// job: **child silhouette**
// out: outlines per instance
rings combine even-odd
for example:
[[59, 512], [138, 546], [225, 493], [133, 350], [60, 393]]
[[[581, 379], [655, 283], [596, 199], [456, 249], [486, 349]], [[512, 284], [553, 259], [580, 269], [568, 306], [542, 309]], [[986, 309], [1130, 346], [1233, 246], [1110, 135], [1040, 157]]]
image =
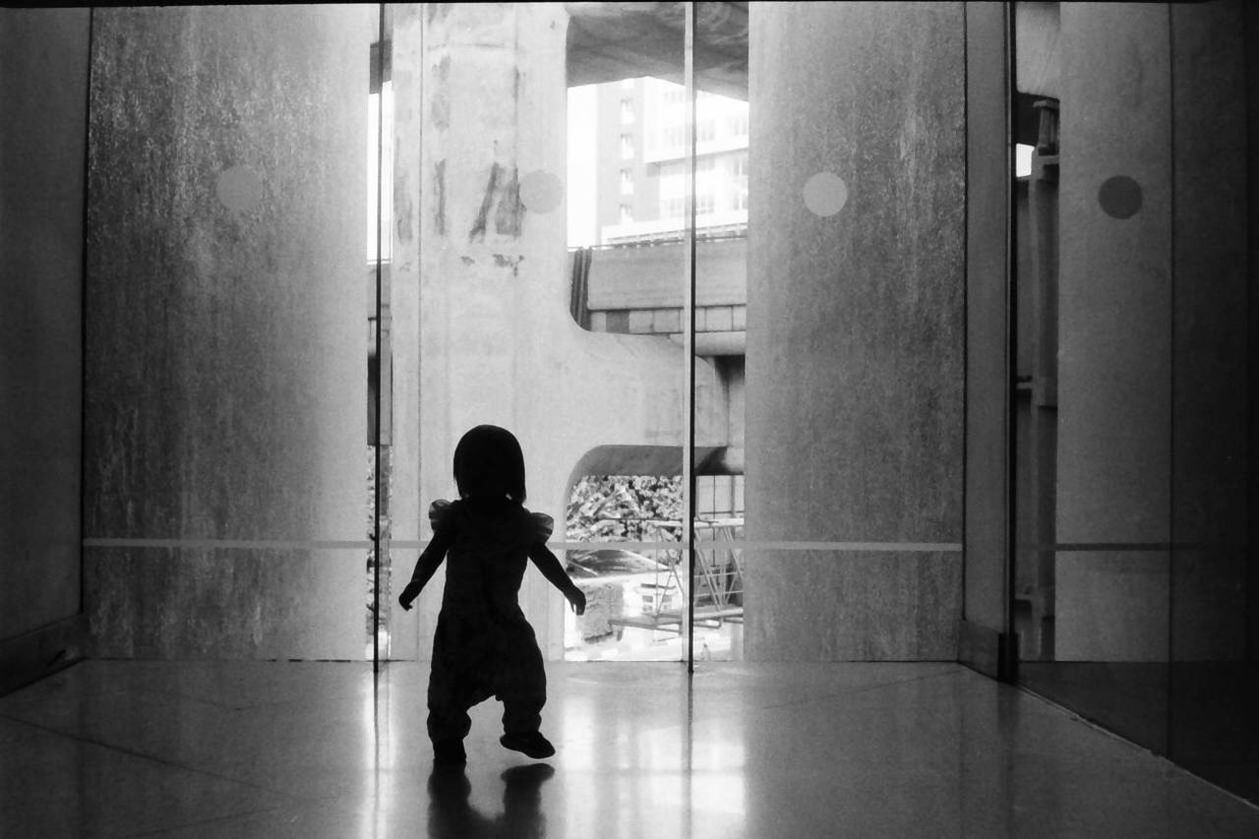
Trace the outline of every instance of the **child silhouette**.
[[552, 517], [528, 511], [523, 505], [526, 493], [523, 455], [519, 443], [508, 430], [483, 424], [465, 433], [454, 452], [453, 471], [460, 499], [453, 502], [435, 500], [428, 511], [435, 535], [418, 559], [412, 578], [400, 596], [399, 603], [407, 611], [444, 558], [448, 558], [445, 586], [435, 634], [428, 692], [428, 730], [437, 764], [458, 764], [467, 761], [463, 741], [470, 729], [469, 708], [492, 696], [504, 702], [502, 745], [537, 759], [554, 755], [554, 746], [540, 733], [540, 712], [547, 698], [543, 660], [533, 631], [516, 600], [528, 559], [563, 593], [579, 616], [585, 610], [585, 596], [570, 580], [555, 555], [544, 544], [554, 528]]

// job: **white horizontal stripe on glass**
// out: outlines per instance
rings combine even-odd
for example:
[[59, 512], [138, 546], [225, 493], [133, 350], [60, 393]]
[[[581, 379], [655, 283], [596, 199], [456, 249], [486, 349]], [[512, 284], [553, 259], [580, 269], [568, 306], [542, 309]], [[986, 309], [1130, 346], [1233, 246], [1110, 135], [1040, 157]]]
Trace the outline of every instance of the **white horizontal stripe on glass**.
[[[266, 550], [369, 550], [375, 544], [369, 540], [266, 540], [109, 538], [83, 538], [82, 545], [87, 548], [153, 548]], [[696, 550], [744, 550], [748, 549], [798, 551], [887, 552], [961, 552], [962, 546], [957, 543], [802, 541], [740, 540], [704, 540], [695, 542]], [[656, 542], [612, 541], [594, 542], [548, 542], [552, 550], [577, 550], [676, 551], [684, 548], [681, 542]], [[389, 540], [389, 546], [394, 549], [419, 550], [429, 545], [429, 540]]]

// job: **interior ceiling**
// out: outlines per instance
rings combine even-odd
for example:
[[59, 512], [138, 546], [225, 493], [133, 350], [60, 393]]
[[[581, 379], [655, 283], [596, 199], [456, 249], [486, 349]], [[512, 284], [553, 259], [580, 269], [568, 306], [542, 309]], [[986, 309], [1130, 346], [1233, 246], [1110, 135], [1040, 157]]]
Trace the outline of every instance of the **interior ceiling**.
[[[603, 83], [642, 76], [652, 76], [683, 84], [686, 2], [608, 2], [604, 3], [565, 3], [570, 16], [567, 56], [569, 86]], [[696, 4], [695, 66], [696, 84], [700, 89], [746, 101], [748, 93], [748, 15], [746, 2], [702, 2]]]

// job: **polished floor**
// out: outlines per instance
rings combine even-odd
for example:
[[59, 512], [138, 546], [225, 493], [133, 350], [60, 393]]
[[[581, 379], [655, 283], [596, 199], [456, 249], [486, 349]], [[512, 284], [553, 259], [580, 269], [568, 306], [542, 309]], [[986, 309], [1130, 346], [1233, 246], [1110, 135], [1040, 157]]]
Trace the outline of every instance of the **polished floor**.
[[91, 661], [0, 699], [0, 837], [156, 836], [221, 837], [592, 837], [596, 839], [836, 837], [1259, 837], [1259, 809], [1155, 756], [1033, 696], [952, 664], [704, 665], [690, 683], [678, 664], [552, 664], [544, 728], [560, 752], [542, 764], [498, 746], [498, 703], [477, 707], [466, 769], [434, 771], [424, 729], [424, 665], [392, 664], [375, 681], [369, 665], [338, 663], [156, 663]]
[[1020, 662], [1019, 669], [1022, 684], [1135, 743], [1165, 756], [1200, 776], [1251, 801], [1259, 804], [1259, 662]]

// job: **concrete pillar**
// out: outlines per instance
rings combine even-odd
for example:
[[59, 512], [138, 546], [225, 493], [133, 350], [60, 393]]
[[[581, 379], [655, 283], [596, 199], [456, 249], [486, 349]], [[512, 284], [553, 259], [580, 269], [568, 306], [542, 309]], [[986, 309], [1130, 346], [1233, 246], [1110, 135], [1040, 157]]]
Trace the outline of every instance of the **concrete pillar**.
[[[405, 5], [394, 10], [395, 72], [400, 84], [398, 154], [418, 163], [398, 163], [398, 262], [418, 266], [395, 275], [395, 287], [418, 283], [418, 323], [404, 324], [405, 313], [395, 311], [395, 335], [411, 327], [419, 333], [418, 407], [419, 464], [396, 461], [394, 469], [419, 468], [419, 510], [435, 499], [456, 497], [450, 462], [459, 437], [474, 425], [491, 422], [513, 430], [525, 451], [530, 508], [556, 517], [558, 540], [563, 538], [564, 504], [573, 468], [587, 451], [606, 445], [680, 446], [684, 435], [683, 350], [664, 336], [596, 334], [580, 328], [569, 313], [569, 278], [566, 268], [566, 12], [561, 4]], [[563, 655], [563, 600], [535, 570], [528, 571], [520, 599], [549, 659]], [[407, 620], [415, 620], [420, 657], [429, 655], [444, 576], [440, 571]], [[402, 62], [417, 54], [416, 38], [422, 39], [418, 86], [404, 87]], [[711, 364], [700, 362], [699, 387], [720, 388]], [[403, 112], [418, 113], [419, 135], [403, 136]], [[415, 556], [395, 552], [396, 573], [409, 575]], [[680, 260], [675, 271], [679, 288], [685, 281], [685, 267]]]
[[[308, 540], [363, 540], [367, 530], [366, 313], [363, 309], [366, 123], [369, 47], [375, 31], [375, 7], [200, 7], [97, 10], [93, 38], [87, 263], [85, 537], [123, 540], [121, 546], [93, 540], [85, 553], [85, 582], [97, 655], [184, 658], [360, 658], [365, 648], [365, 550], [312, 549]], [[180, 540], [138, 547], [138, 539]], [[245, 546], [226, 547], [216, 540], [245, 540]]]
[[[962, 4], [782, 4], [751, 6], [750, 107], [752, 113], [747, 366], [747, 535], [750, 540], [958, 543], [962, 532], [964, 288], [964, 32]], [[746, 651], [751, 659], [955, 659], [961, 599], [961, 553], [759, 550], [749, 551], [746, 566]]]

